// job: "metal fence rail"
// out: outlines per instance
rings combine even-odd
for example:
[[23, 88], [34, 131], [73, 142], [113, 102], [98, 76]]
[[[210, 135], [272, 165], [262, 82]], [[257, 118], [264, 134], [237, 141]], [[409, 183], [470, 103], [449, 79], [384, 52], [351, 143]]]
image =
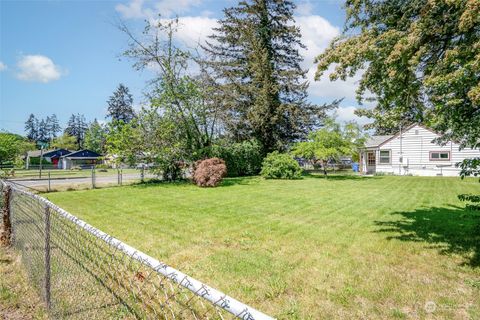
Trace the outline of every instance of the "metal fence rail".
[[42, 296], [53, 318], [103, 319], [107, 318], [124, 319], [218, 319], [239, 318], [247, 320], [272, 318], [232, 298], [137, 250], [84, 222], [40, 196], [21, 190], [2, 181], [0, 185], [2, 208], [6, 207], [5, 196], [9, 194], [10, 211], [9, 215], [12, 226], [12, 245], [22, 255], [22, 260], [33, 284]]

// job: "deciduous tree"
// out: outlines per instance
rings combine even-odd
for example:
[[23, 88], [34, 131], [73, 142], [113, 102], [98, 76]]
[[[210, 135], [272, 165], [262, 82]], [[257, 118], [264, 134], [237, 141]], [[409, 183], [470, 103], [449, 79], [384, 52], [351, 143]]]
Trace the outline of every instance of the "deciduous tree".
[[0, 132], [0, 164], [13, 163], [18, 157], [23, 156], [26, 152], [35, 148], [34, 144], [23, 137], [19, 135], [6, 132]]
[[318, 66], [317, 79], [334, 64], [334, 72], [330, 74], [330, 79], [340, 79], [344, 80], [358, 72], [363, 72], [357, 92], [359, 101], [372, 92], [375, 99], [375, 108], [371, 110], [360, 110], [359, 114], [371, 117], [375, 122], [369, 127], [375, 128], [378, 133], [390, 133], [397, 130], [401, 122], [424, 122], [443, 134], [443, 142], [452, 139], [460, 142], [462, 146], [478, 148], [480, 144], [480, 6], [479, 0], [458, 0], [454, 1], [434, 0], [377, 1], [371, 0], [347, 0], [345, 4], [347, 16], [346, 26], [343, 34], [332, 42], [326, 51], [317, 57]]
[[365, 136], [358, 125], [352, 122], [345, 123], [343, 127], [332, 119], [329, 119], [324, 127], [316, 131], [310, 133], [307, 141], [298, 142], [293, 147], [292, 153], [297, 156], [307, 159], [313, 162], [320, 162], [324, 171], [324, 174], [327, 175], [326, 167], [329, 161], [334, 160], [339, 161], [341, 156], [347, 156], [356, 157], [358, 154], [358, 149], [365, 141]]
[[85, 134], [85, 140], [84, 144], [85, 148], [103, 155], [105, 152], [106, 134], [105, 130], [102, 125], [100, 125], [96, 118], [90, 125], [88, 129]]
[[74, 151], [78, 149], [77, 141], [76, 137], [68, 135], [69, 134], [64, 133], [64, 134], [53, 139], [51, 146], [56, 149], [65, 149], [70, 151]]

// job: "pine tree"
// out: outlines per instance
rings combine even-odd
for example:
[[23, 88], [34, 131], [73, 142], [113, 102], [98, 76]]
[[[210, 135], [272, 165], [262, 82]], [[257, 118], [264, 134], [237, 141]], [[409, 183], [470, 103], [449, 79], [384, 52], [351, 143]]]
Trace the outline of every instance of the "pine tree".
[[43, 118], [39, 123], [38, 127], [37, 136], [37, 141], [43, 142], [47, 142], [49, 139], [48, 134], [48, 130], [47, 123]]
[[36, 141], [38, 136], [38, 121], [35, 116], [34, 114], [30, 114], [29, 118], [28, 119], [25, 123], [25, 129], [27, 138], [32, 141]]
[[129, 92], [129, 88], [122, 84], [120, 84], [117, 89], [109, 99], [107, 102], [108, 106], [108, 110], [107, 117], [111, 117], [113, 122], [118, 121], [122, 121], [125, 123], [129, 123], [135, 116], [133, 108], [133, 100], [132, 96]]
[[210, 74], [216, 81], [222, 103], [226, 108], [223, 120], [228, 131], [237, 139], [243, 139], [253, 137], [258, 139], [266, 152], [276, 149], [282, 149], [287, 142], [304, 137], [308, 130], [320, 124], [325, 115], [325, 110], [337, 104], [318, 106], [307, 103], [307, 91], [306, 70], [302, 70], [300, 64], [303, 59], [299, 53], [299, 49], [304, 47], [301, 41], [300, 29], [294, 25], [293, 11], [295, 7], [294, 2], [287, 0], [251, 0], [240, 2], [238, 6], [223, 10], [225, 17], [219, 21], [220, 26], [216, 28], [203, 48], [209, 54], [204, 66], [211, 70]]
[[64, 131], [64, 133], [74, 137], [76, 138], [77, 148], [80, 149], [83, 147], [84, 140], [85, 136], [85, 133], [88, 127], [84, 115], [78, 114], [72, 114], [68, 121], [67, 126]]
[[56, 115], [54, 114], [50, 115], [52, 116], [47, 116], [46, 121], [47, 130], [49, 139], [52, 140], [57, 137], [57, 133], [61, 131], [61, 126], [60, 128], [59, 122]]

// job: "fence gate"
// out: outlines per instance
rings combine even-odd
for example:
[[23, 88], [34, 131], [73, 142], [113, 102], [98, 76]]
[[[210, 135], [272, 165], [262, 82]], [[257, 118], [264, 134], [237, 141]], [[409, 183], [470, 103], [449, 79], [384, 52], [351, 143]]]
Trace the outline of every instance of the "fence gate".
[[[2, 232], [6, 230], [5, 220], [10, 220], [12, 246], [21, 254], [23, 263], [34, 286], [42, 296], [52, 318], [91, 319], [219, 319], [238, 318], [246, 320], [268, 319], [272, 318], [234, 299], [139, 251], [86, 223], [47, 200], [37, 195], [21, 190], [0, 180], [1, 201], [3, 210], [1, 228]], [[2, 233], [2, 242], [4, 237], [7, 233]]]

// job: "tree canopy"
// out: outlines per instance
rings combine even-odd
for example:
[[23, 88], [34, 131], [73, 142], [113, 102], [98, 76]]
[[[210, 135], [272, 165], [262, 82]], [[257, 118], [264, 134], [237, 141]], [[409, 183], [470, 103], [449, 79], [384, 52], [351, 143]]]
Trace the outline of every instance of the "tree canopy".
[[309, 160], [313, 162], [320, 161], [326, 175], [326, 166], [329, 161], [334, 160], [338, 161], [341, 156], [350, 156], [354, 159], [358, 158], [358, 150], [365, 142], [366, 136], [355, 122], [348, 122], [343, 125], [336, 123], [334, 119], [329, 119], [324, 127], [316, 131], [312, 131], [308, 136], [308, 140], [297, 143], [293, 145], [292, 154]]
[[85, 134], [85, 139], [84, 146], [85, 148], [103, 155], [105, 152], [106, 132], [103, 126], [98, 123], [97, 119], [93, 119], [95, 120], [90, 124], [88, 129]]
[[375, 99], [375, 106], [372, 110], [360, 109], [357, 114], [370, 117], [375, 121], [370, 127], [376, 129], [377, 133], [390, 133], [397, 130], [399, 125], [406, 122], [422, 122], [444, 134], [444, 140], [454, 139], [461, 142], [462, 147], [480, 147], [480, 3], [476, 0], [459, 0], [455, 1], [433, 0], [380, 1], [368, 0], [347, 0], [345, 4], [347, 19], [344, 33], [333, 41], [327, 50], [317, 57], [318, 69], [316, 75], [317, 80], [331, 65], [335, 66], [334, 72], [329, 75], [332, 80], [349, 78], [358, 72], [362, 75], [357, 92], [358, 101], [361, 101], [372, 92]]
[[76, 138], [76, 149], [82, 149], [84, 144], [85, 134], [88, 128], [86, 121], [85, 116], [78, 113], [76, 114], [72, 114], [68, 121], [67, 125], [63, 133]]
[[78, 146], [76, 137], [68, 135], [69, 134], [65, 133], [64, 134], [57, 137], [53, 139], [51, 146], [52, 147], [56, 149], [65, 149], [71, 151], [77, 150]]
[[128, 124], [135, 117], [135, 113], [133, 109], [133, 98], [129, 91], [128, 87], [120, 83], [113, 95], [109, 97], [109, 100], [107, 101], [108, 107], [107, 117], [109, 117], [114, 121], [122, 121]]
[[19, 135], [6, 132], [0, 132], [0, 164], [9, 163], [13, 163], [19, 157], [25, 154], [29, 150], [34, 149], [34, 144], [30, 142], [25, 138]]

